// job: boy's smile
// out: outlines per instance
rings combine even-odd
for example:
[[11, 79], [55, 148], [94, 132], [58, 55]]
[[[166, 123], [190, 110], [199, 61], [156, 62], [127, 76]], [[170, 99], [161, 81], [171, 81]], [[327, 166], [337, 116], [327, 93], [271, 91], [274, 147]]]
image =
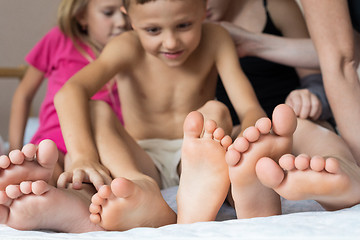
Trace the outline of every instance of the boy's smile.
[[170, 66], [178, 66], [184, 63], [197, 47], [201, 38], [202, 26], [202, 22], [205, 17], [206, 11], [206, 6], [202, 0], [159, 0], [141, 4], [132, 4], [129, 9], [128, 13], [134, 29], [138, 35], [141, 42], [146, 52], [160, 59]]
[[177, 51], [175, 52], [162, 52], [162, 53], [166, 58], [170, 59], [170, 60], [179, 58], [184, 52], [185, 51]]

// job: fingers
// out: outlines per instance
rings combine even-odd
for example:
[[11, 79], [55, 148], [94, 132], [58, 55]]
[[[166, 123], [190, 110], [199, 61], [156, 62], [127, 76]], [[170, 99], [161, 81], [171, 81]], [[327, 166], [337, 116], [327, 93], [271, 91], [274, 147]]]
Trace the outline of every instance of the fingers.
[[82, 169], [76, 169], [72, 172], [65, 172], [60, 175], [57, 182], [57, 186], [60, 188], [65, 188], [69, 185], [68, 184], [72, 183], [72, 188], [78, 190], [82, 188], [82, 183], [92, 183], [95, 187], [97, 190], [103, 185], [108, 185], [111, 183], [112, 179], [106, 172], [102, 170], [98, 171], [91, 169], [84, 170]]
[[63, 172], [59, 177], [57, 181], [57, 187], [62, 188], [66, 188], [69, 182], [70, 184], [72, 181], [73, 174], [70, 172]]
[[316, 95], [312, 94], [308, 89], [302, 89], [298, 90], [295, 90], [290, 93], [286, 99], [285, 103], [292, 107], [293, 108], [296, 115], [300, 118], [304, 119], [309, 118], [315, 120], [319, 118], [321, 114], [322, 108], [321, 102], [319, 100]]

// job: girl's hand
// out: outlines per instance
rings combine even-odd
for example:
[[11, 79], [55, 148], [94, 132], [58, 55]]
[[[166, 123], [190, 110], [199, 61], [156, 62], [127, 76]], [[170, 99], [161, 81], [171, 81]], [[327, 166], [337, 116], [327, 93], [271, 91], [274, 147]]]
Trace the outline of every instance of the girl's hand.
[[297, 90], [293, 90], [287, 97], [285, 103], [293, 108], [297, 117], [304, 119], [308, 118], [313, 120], [317, 120], [320, 116], [322, 111], [322, 105], [320, 101], [317, 96], [312, 93], [307, 89], [299, 89]]
[[97, 190], [103, 185], [109, 185], [112, 180], [109, 170], [102, 165], [98, 162], [78, 162], [73, 164], [68, 164], [71, 165], [67, 170], [65, 166], [65, 171], [60, 175], [57, 182], [57, 186], [61, 188], [65, 188], [70, 183], [72, 183], [72, 188], [78, 190], [82, 188], [82, 183], [92, 183]]

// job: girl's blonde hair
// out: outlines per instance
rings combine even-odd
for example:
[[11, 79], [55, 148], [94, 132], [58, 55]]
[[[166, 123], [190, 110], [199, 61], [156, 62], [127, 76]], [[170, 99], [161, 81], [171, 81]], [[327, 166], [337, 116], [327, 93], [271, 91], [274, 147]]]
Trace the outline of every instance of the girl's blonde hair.
[[[62, 0], [59, 5], [57, 15], [57, 22], [60, 29], [66, 36], [70, 37], [74, 45], [83, 56], [91, 62], [93, 60], [86, 51], [79, 45], [79, 41], [86, 43], [91, 46], [96, 56], [99, 56], [100, 50], [95, 47], [90, 41], [87, 33], [87, 29], [85, 28], [79, 23], [78, 18], [80, 18], [86, 13], [88, 5], [91, 0]], [[107, 87], [111, 98], [112, 94], [111, 88], [115, 81], [111, 81], [106, 85]]]
[[87, 36], [86, 30], [84, 30], [78, 21], [78, 18], [85, 14], [88, 5], [91, 0], [62, 0], [59, 5], [58, 9], [57, 18], [58, 25], [61, 31], [66, 35], [72, 39], [81, 39]]

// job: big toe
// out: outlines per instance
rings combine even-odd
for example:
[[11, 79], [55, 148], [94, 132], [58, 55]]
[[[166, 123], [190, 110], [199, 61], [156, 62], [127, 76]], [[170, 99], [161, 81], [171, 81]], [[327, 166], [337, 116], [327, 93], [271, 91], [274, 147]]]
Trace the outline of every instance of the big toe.
[[113, 193], [116, 197], [125, 198], [126, 198], [132, 195], [135, 190], [136, 186], [133, 182], [125, 178], [117, 178], [113, 180], [111, 184], [111, 189]]
[[273, 124], [272, 128], [274, 132], [278, 135], [283, 136], [291, 136], [295, 131], [297, 124], [297, 119], [295, 114], [292, 108], [289, 106], [285, 104], [280, 104], [274, 109], [272, 119], [272, 124]]
[[40, 142], [38, 147], [37, 154], [37, 160], [39, 164], [45, 168], [53, 168], [58, 159], [58, 150], [56, 144], [52, 141], [47, 139]]
[[199, 112], [198, 111], [194, 111], [189, 113], [184, 122], [183, 131], [184, 129], [184, 135], [185, 139], [186, 137], [199, 138], [201, 134], [203, 129], [204, 121], [203, 115]]
[[284, 178], [284, 173], [283, 171], [276, 162], [271, 159], [267, 157], [262, 157], [264, 158], [259, 159], [256, 165], [256, 172], [257, 176], [261, 183], [267, 187], [271, 188], [275, 188], [278, 187], [283, 180]]

